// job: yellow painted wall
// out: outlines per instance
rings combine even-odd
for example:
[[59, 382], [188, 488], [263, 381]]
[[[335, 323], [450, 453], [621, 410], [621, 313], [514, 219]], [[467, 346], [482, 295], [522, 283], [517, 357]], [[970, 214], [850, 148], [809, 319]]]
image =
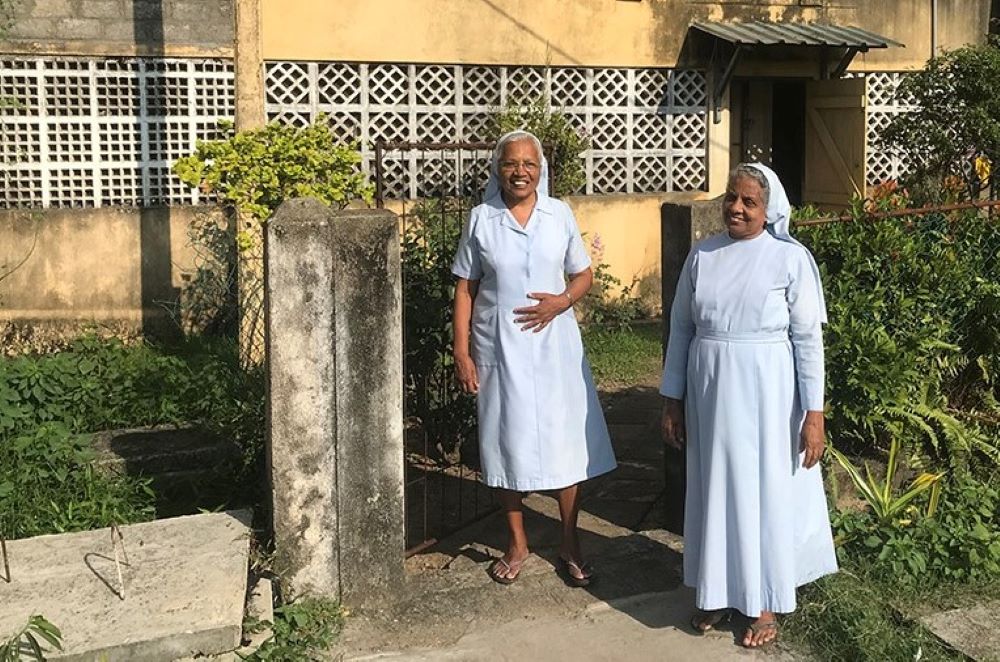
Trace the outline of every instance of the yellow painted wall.
[[0, 265], [22, 265], [0, 282], [0, 322], [49, 322], [92, 321], [100, 323], [121, 323], [140, 328], [145, 320], [166, 318], [166, 310], [158, 302], [177, 298], [183, 289], [186, 276], [195, 268], [197, 256], [187, 233], [191, 223], [205, 212], [222, 223], [222, 213], [211, 208], [179, 206], [146, 210], [119, 208], [103, 208], [79, 210], [0, 211]]
[[[262, 34], [265, 59], [435, 63], [466, 63], [514, 65], [668, 67], [676, 65], [692, 20], [732, 21], [754, 19], [797, 22], [810, 21], [854, 25], [905, 43], [908, 47], [858, 56], [854, 68], [880, 70], [919, 67], [930, 54], [930, 0], [849, 0], [815, 2], [806, 7], [797, 0], [754, 1], [650, 0], [631, 2], [616, 0], [347, 0], [322, 3], [309, 0], [262, 0]], [[941, 48], [983, 40], [989, 14], [989, 0], [939, 0], [938, 31]]]
[[707, 193], [686, 194], [613, 195], [607, 196], [572, 196], [565, 199], [573, 211], [588, 248], [592, 249], [594, 239], [599, 236], [603, 249], [602, 261], [608, 265], [608, 271], [626, 286], [638, 281], [634, 293], [642, 298], [651, 309], [658, 309], [661, 305], [661, 229], [660, 207], [665, 202], [677, 202], [706, 199]]

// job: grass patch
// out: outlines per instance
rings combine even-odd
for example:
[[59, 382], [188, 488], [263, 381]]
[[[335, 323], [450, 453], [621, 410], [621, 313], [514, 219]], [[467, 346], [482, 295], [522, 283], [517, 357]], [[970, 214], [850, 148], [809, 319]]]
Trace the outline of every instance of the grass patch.
[[595, 380], [600, 388], [607, 388], [634, 384], [658, 379], [662, 368], [661, 325], [657, 322], [634, 324], [630, 328], [616, 329], [606, 329], [595, 326], [585, 327], [583, 331], [583, 340]]
[[927, 629], [900, 613], [890, 588], [861, 574], [854, 574], [850, 567], [834, 575], [825, 577], [799, 590], [798, 609], [782, 621], [783, 633], [787, 641], [816, 655], [818, 659], [849, 662], [881, 662], [895, 660], [959, 661], [967, 659], [943, 644]]

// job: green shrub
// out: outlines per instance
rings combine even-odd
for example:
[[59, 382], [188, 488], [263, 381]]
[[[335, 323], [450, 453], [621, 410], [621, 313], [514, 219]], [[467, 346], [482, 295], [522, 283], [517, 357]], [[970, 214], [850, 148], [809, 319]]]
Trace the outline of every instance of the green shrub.
[[971, 454], [984, 454], [1000, 462], [996, 441], [997, 427], [987, 422], [997, 413], [997, 372], [1000, 365], [1000, 270], [993, 255], [1000, 246], [1000, 226], [972, 212], [952, 215], [934, 214], [878, 221], [864, 220], [859, 210], [856, 221], [800, 228], [797, 234], [813, 252], [823, 273], [830, 320], [825, 330], [827, 356], [829, 431], [845, 452], [870, 453], [874, 445], [886, 450], [889, 437], [903, 437], [907, 453], [931, 458], [936, 465], [966, 464]]
[[0, 454], [0, 535], [6, 538], [19, 538], [45, 534], [79, 531], [152, 519], [154, 496], [146, 480], [104, 474], [90, 465], [94, 457], [87, 437], [72, 435], [62, 424], [46, 423], [32, 431], [3, 439], [4, 452]]
[[944, 52], [928, 61], [924, 69], [907, 74], [896, 93], [915, 106], [916, 110], [895, 116], [883, 133], [884, 144], [906, 154], [910, 171], [906, 178], [921, 200], [943, 200], [976, 197], [984, 187], [992, 185], [994, 192], [998, 181], [997, 168], [1000, 164], [1000, 98], [996, 93], [996, 82], [1000, 77], [1000, 37], [993, 35], [987, 42]]
[[402, 274], [403, 282], [405, 363], [404, 388], [407, 415], [418, 421], [422, 432], [443, 454], [448, 455], [461, 448], [463, 440], [472, 438], [476, 427], [475, 399], [463, 395], [454, 380], [452, 313], [455, 279], [451, 272], [451, 266], [464, 222], [463, 211], [470, 209], [462, 200], [425, 200], [412, 211], [412, 221], [407, 223], [402, 241]]
[[866, 565], [871, 576], [888, 583], [926, 590], [948, 582], [970, 583], [1000, 580], [1000, 493], [996, 481], [982, 482], [964, 470], [945, 482], [936, 511], [932, 517], [922, 517], [920, 505], [910, 506], [905, 516], [879, 521], [873, 512], [846, 511], [834, 514], [834, 525], [839, 537], [847, 542], [840, 548], [841, 559], [848, 565]]
[[275, 122], [262, 128], [235, 132], [231, 123], [222, 123], [219, 128], [228, 135], [223, 139], [198, 143], [194, 153], [177, 161], [173, 169], [176, 175], [189, 186], [218, 196], [220, 200], [261, 221], [265, 221], [284, 200], [297, 197], [310, 197], [335, 207], [343, 207], [356, 197], [371, 202], [373, 189], [359, 169], [360, 155], [355, 146], [341, 144], [339, 136], [335, 135], [325, 117], [321, 116], [311, 125], [301, 128]]
[[339, 604], [332, 600], [313, 597], [304, 597], [274, 609], [275, 619], [272, 625], [273, 635], [256, 651], [244, 659], [250, 662], [298, 662], [306, 660], [322, 660], [329, 659], [329, 650], [342, 628], [345, 612]]
[[243, 463], [231, 468], [241, 492], [231, 496], [236, 503], [256, 502], [262, 483], [264, 436], [264, 381], [260, 368], [245, 372], [239, 366], [235, 344], [229, 341], [191, 342], [168, 349], [145, 344], [126, 346], [117, 340], [78, 339], [68, 351], [46, 356], [26, 356], [0, 361], [0, 475], [0, 514], [5, 534], [20, 536], [90, 528], [151, 518], [153, 497], [147, 482], [102, 474], [93, 470], [88, 433], [108, 429], [136, 427], [168, 423], [204, 425], [222, 438], [236, 442], [243, 451]]

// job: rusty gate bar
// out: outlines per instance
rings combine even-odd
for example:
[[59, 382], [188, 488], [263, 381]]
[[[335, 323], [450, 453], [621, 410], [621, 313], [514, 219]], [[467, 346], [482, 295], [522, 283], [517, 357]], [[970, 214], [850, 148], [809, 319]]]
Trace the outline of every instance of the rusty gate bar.
[[[442, 430], [449, 422], [446, 416], [444, 426], [438, 420], [435, 440], [426, 421], [415, 420], [411, 404], [434, 403], [431, 407], [447, 408], [469, 406], [456, 398], [456, 387], [449, 363], [450, 347], [437, 355], [427, 375], [411, 374], [411, 368], [404, 367], [407, 410], [404, 425], [407, 433], [405, 483], [407, 516], [406, 555], [412, 555], [430, 547], [446, 536], [496, 511], [498, 505], [490, 490], [479, 482], [479, 468], [469, 461], [470, 445], [477, 443], [473, 433], [455, 439], [457, 453], [442, 452], [442, 446], [452, 441], [441, 436]], [[470, 203], [475, 203], [479, 193], [476, 179], [470, 187], [465, 181], [467, 167], [478, 162], [481, 166], [495, 146], [490, 142], [391, 142], [380, 140], [375, 143], [374, 181], [377, 207], [384, 209], [388, 200], [394, 200], [400, 215], [404, 241], [412, 235], [434, 242], [441, 250], [453, 252], [456, 247], [447, 245], [456, 241]], [[398, 181], [390, 180], [393, 174], [388, 161], [397, 161], [413, 166], [403, 170]], [[437, 181], [425, 175], [434, 171], [423, 166], [432, 162], [440, 170]], [[404, 362], [413, 357], [404, 347]], [[404, 300], [404, 316], [412, 309]], [[435, 298], [436, 309], [444, 303]], [[419, 199], [411, 199], [415, 189]], [[404, 328], [411, 333], [404, 317]]]
[[1000, 200], [994, 199], [992, 200], [982, 200], [927, 207], [906, 208], [884, 212], [866, 213], [856, 220], [850, 214], [846, 213], [840, 215], [793, 221], [792, 226], [803, 227], [845, 222], [863, 222], [947, 212], [963, 210], [1000, 207]]

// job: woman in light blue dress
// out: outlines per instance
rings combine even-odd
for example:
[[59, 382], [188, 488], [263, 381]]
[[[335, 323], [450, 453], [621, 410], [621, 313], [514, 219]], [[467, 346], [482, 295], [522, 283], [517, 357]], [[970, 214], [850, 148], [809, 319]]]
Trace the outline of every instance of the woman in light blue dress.
[[617, 467], [572, 307], [592, 286], [590, 260], [570, 208], [564, 203], [547, 195], [547, 166], [537, 137], [519, 130], [498, 140], [484, 202], [473, 209], [465, 226], [452, 269], [457, 279], [454, 308], [454, 355], [458, 380], [465, 391], [477, 394], [480, 453], [484, 483], [498, 489], [509, 532], [508, 551], [489, 568], [491, 578], [503, 584], [513, 583], [529, 553], [522, 517], [522, 493], [539, 490], [557, 490], [562, 526], [561, 564], [570, 583], [585, 587], [593, 578], [592, 572], [582, 559], [576, 528], [580, 502], [578, 483]]
[[760, 164], [739, 165], [730, 178], [724, 203], [725, 231], [694, 246], [683, 267], [672, 306], [667, 356], [660, 390], [664, 400], [662, 424], [665, 441], [679, 448], [686, 443], [687, 477], [684, 535], [684, 582], [696, 589], [698, 613], [691, 621], [697, 631], [706, 632], [736, 609], [751, 620], [742, 638], [746, 647], [763, 646], [777, 637], [776, 614], [795, 611], [797, 587], [837, 570], [824, 488], [818, 463], [824, 449], [824, 367], [821, 325], [827, 321], [819, 272], [809, 251], [788, 234], [790, 204], [776, 173]]

